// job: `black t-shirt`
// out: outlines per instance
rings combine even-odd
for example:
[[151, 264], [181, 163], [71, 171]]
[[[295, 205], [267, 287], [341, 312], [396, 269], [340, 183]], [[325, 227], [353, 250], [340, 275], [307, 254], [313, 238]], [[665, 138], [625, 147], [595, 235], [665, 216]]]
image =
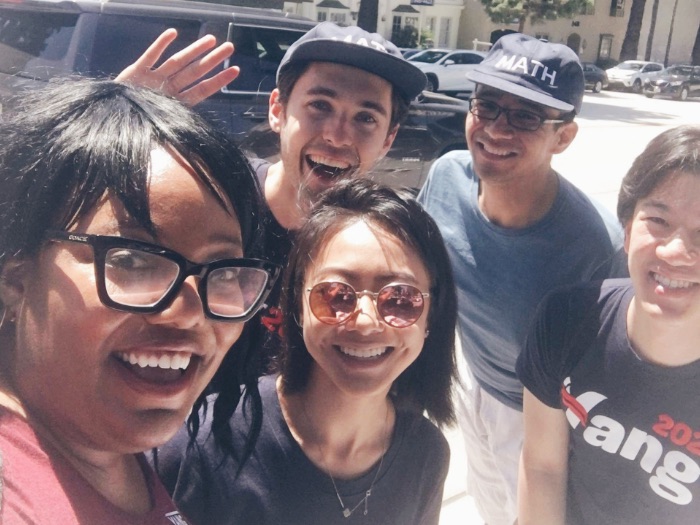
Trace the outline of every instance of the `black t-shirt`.
[[535, 324], [517, 364], [518, 375], [525, 386], [543, 403], [566, 411], [570, 440], [567, 507], [567, 525], [656, 525], [660, 524], [693, 525], [700, 523], [700, 380], [700, 360], [684, 366], [664, 367], [640, 359], [635, 353], [627, 336], [626, 314], [634, 293], [631, 283], [627, 279], [607, 281], [563, 289], [550, 294], [540, 307]]
[[[392, 440], [367, 503], [367, 516], [362, 503], [348, 519], [344, 517], [330, 477], [312, 463], [292, 436], [282, 414], [275, 386], [275, 375], [261, 378], [259, 386], [263, 404], [262, 430], [254, 451], [236, 478], [239, 462], [222, 454], [210, 433], [211, 413], [200, 431], [195, 446], [186, 451], [188, 438], [183, 428], [174, 439], [159, 450], [159, 474], [182, 512], [197, 525], [437, 525], [442, 501], [443, 487], [449, 464], [449, 447], [444, 437], [436, 427], [421, 415], [398, 410]], [[345, 505], [351, 509], [362, 499], [377, 473], [377, 464], [368, 473], [352, 480], [334, 480]], [[249, 424], [249, 416], [243, 406], [239, 406], [230, 422], [235, 450], [242, 450]]]

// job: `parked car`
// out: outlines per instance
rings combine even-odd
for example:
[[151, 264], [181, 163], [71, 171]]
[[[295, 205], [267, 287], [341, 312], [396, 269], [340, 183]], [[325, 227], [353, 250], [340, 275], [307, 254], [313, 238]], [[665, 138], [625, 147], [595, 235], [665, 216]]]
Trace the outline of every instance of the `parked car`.
[[601, 90], [608, 87], [608, 78], [606, 72], [594, 64], [587, 62], [583, 62], [582, 65], [586, 89], [590, 89], [595, 93], [600, 93]]
[[652, 98], [656, 96], [666, 96], [675, 98], [679, 100], [685, 100], [690, 97], [696, 97], [700, 96], [700, 66], [684, 65], [674, 65], [662, 71], [660, 75], [653, 79], [649, 79], [644, 83], [643, 92], [648, 98]]
[[402, 53], [403, 57], [407, 59], [423, 51], [425, 49], [419, 48], [399, 48], [400, 52]]
[[610, 88], [619, 88], [630, 89], [634, 92], [641, 93], [643, 84], [646, 79], [651, 79], [657, 76], [664, 68], [663, 64], [656, 62], [652, 62], [633, 60], [628, 60], [618, 64], [614, 67], [606, 70]]
[[480, 63], [487, 54], [483, 52], [459, 49], [455, 50], [447, 49], [431, 48], [410, 57], [410, 61], [423, 70], [428, 79], [428, 90], [441, 92], [452, 95], [472, 92], [474, 88], [474, 83], [466, 79], [466, 74]]
[[[43, 85], [53, 77], [76, 75], [112, 77], [136, 59], [161, 32], [170, 27], [176, 28], [180, 34], [171, 51], [176, 52], [205, 34], [212, 34], [220, 41], [233, 41], [236, 51], [226, 66], [238, 65], [242, 71], [236, 80], [198, 106], [197, 110], [219, 122], [239, 144], [254, 130], [267, 126], [269, 96], [276, 83], [275, 77], [279, 63], [287, 48], [308, 30], [316, 25], [314, 21], [273, 10], [177, 0], [34, 0], [30, 1], [0, 0], [0, 110], [9, 108], [14, 94]], [[466, 149], [464, 122], [468, 109], [463, 101], [435, 95], [420, 97], [411, 104], [408, 120], [400, 130], [386, 160], [380, 167], [377, 178], [392, 185], [421, 186], [433, 159], [450, 149]], [[253, 144], [251, 154], [267, 156]]]

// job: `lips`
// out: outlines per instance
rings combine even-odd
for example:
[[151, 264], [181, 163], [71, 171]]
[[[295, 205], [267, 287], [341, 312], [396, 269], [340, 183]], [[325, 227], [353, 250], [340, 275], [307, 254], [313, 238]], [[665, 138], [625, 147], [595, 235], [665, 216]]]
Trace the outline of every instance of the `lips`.
[[479, 145], [482, 152], [487, 154], [487, 156], [491, 158], [495, 158], [506, 159], [514, 156], [518, 153], [511, 148], [500, 146], [494, 144], [481, 141], [477, 141], [478, 145]]

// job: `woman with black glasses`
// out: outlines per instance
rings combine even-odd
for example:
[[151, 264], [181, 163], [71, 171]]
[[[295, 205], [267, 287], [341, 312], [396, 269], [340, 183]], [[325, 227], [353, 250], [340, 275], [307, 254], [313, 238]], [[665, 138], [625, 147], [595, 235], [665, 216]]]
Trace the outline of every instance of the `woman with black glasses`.
[[[168, 441], [203, 398], [203, 392], [242, 331], [244, 322], [256, 313], [275, 279], [276, 268], [252, 257], [258, 225], [257, 186], [244, 157], [194, 113], [160, 94], [107, 81], [67, 81], [25, 97], [15, 115], [5, 114], [0, 130], [0, 452], [2, 456], [2, 502], [0, 522], [7, 524], [166, 525], [189, 523], [178, 512], [141, 453]], [[196, 409], [190, 427], [197, 428]]]
[[[285, 346], [279, 358], [279, 375], [261, 378], [260, 389], [264, 409], [261, 435], [249, 460], [244, 463], [220, 450], [206, 432], [200, 432], [195, 447], [186, 451], [186, 434], [160, 450], [160, 473], [184, 511], [199, 522], [210, 524], [365, 524], [388, 525], [437, 524], [450, 453], [443, 435], [423, 414], [439, 425], [453, 420], [450, 392], [455, 369], [453, 351], [456, 302], [449, 261], [437, 226], [410, 195], [363, 180], [341, 182], [326, 193], [296, 237], [286, 275], [283, 296]], [[240, 450], [251, 420], [247, 405], [241, 405], [229, 423]]]

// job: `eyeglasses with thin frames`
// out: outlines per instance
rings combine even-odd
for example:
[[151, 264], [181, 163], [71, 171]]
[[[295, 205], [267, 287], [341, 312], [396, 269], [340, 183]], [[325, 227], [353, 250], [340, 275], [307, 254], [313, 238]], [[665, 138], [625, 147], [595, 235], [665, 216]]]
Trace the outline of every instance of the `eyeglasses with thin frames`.
[[501, 113], [505, 114], [508, 124], [514, 128], [526, 131], [535, 131], [545, 124], [554, 124], [567, 122], [567, 120], [559, 119], [548, 119], [540, 114], [524, 109], [512, 109], [504, 108], [492, 101], [485, 99], [474, 97], [469, 100], [469, 109], [472, 114], [482, 119], [489, 120], [496, 120]]
[[326, 324], [333, 325], [343, 324], [357, 315], [359, 298], [364, 295], [372, 297], [375, 303], [377, 312], [384, 322], [393, 327], [400, 328], [411, 326], [421, 317], [424, 307], [424, 300], [431, 295], [426, 292], [422, 292], [414, 286], [406, 284], [390, 284], [375, 292], [366, 290], [362, 291], [357, 291], [349, 284], [337, 281], [329, 281], [319, 283], [307, 289], [309, 293], [309, 306], [314, 316], [320, 321]]
[[251, 318], [257, 311], [269, 293], [280, 271], [279, 266], [259, 259], [239, 258], [222, 259], [202, 264], [194, 263], [175, 251], [153, 244], [120, 237], [51, 230], [45, 238], [49, 241], [68, 241], [91, 246], [92, 250], [98, 297], [105, 306], [121, 311], [144, 314], [161, 312], [169, 306], [178, 294], [186, 278], [192, 275], [198, 278], [197, 288], [206, 317], [219, 321], [242, 322]]

